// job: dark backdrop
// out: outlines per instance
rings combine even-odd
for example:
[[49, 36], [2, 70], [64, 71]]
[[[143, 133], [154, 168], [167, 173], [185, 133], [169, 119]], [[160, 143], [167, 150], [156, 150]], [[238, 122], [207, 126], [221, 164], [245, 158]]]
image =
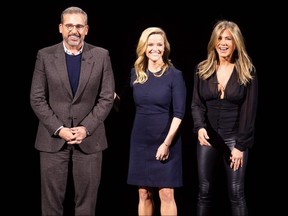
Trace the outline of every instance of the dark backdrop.
[[[207, 44], [215, 21], [224, 18], [234, 21], [239, 25], [246, 40], [247, 49], [256, 67], [259, 77], [259, 105], [256, 124], [256, 142], [250, 154], [246, 185], [248, 206], [250, 210], [251, 216], [266, 214], [280, 215], [281, 201], [277, 199], [279, 190], [275, 189], [278, 183], [273, 163], [277, 157], [275, 148], [271, 147], [276, 140], [272, 139], [271, 122], [274, 118], [271, 112], [272, 105], [269, 101], [274, 100], [271, 91], [271, 84], [275, 81], [271, 58], [267, 50], [276, 43], [277, 36], [266, 30], [274, 26], [265, 25], [267, 17], [270, 5], [263, 5], [266, 9], [253, 9], [248, 5], [238, 2], [233, 5], [229, 2], [218, 2], [214, 4], [197, 2], [189, 4], [147, 1], [128, 4], [121, 2], [113, 2], [92, 3], [88, 1], [50, 1], [44, 2], [40, 1], [30, 6], [23, 2], [10, 11], [10, 15], [17, 17], [18, 22], [12, 22], [8, 16], [6, 21], [12, 25], [13, 40], [8, 44], [14, 48], [7, 49], [13, 53], [12, 58], [4, 61], [13, 69], [4, 74], [14, 83], [7, 83], [9, 94], [5, 102], [9, 105], [8, 110], [12, 117], [5, 126], [9, 129], [9, 139], [12, 138], [7, 156], [9, 165], [5, 179], [9, 185], [9, 192], [5, 198], [9, 215], [40, 215], [40, 178], [38, 153], [34, 148], [34, 143], [37, 127], [37, 120], [31, 109], [29, 102], [30, 86], [37, 50], [43, 47], [52, 45], [61, 41], [62, 37], [58, 30], [61, 12], [67, 7], [72, 5], [79, 6], [88, 13], [90, 30], [86, 38], [87, 42], [106, 48], [110, 51], [116, 84], [116, 89], [126, 107], [118, 112], [112, 110], [106, 122], [109, 147], [104, 153], [102, 182], [99, 191], [97, 211], [97, 215], [137, 215], [137, 209], [138, 197], [137, 188], [126, 184], [129, 152], [129, 138], [133, 115], [131, 111], [131, 100], [126, 94], [125, 87], [128, 75], [136, 57], [135, 52], [138, 39], [145, 28], [151, 26], [158, 26], [163, 28], [166, 32], [171, 45], [171, 53], [170, 57], [175, 66], [183, 71], [187, 85], [187, 113], [183, 125], [183, 161], [184, 187], [176, 189], [176, 201], [178, 205], [179, 216], [195, 215], [197, 192], [197, 176], [195, 146], [196, 137], [192, 132], [192, 121], [190, 113], [190, 107], [193, 83], [193, 69], [198, 62], [206, 57]], [[228, 204], [226, 196], [225, 179], [224, 173], [220, 170], [219, 175], [218, 199], [219, 215], [227, 215]], [[69, 188], [65, 204], [68, 210], [72, 203], [73, 191]], [[67, 210], [65, 215], [71, 215], [71, 211]]]

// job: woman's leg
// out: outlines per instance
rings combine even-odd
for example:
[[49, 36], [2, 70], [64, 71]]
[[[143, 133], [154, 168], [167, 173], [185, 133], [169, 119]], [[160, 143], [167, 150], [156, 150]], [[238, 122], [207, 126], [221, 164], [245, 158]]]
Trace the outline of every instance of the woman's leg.
[[197, 216], [208, 216], [212, 215], [213, 205], [214, 186], [217, 166], [219, 157], [219, 153], [218, 150], [211, 146], [203, 146], [198, 143], [197, 144], [197, 154], [198, 172], [198, 176], [199, 184], [198, 188], [199, 192], [198, 193]]
[[138, 211], [138, 215], [141, 216], [152, 216], [154, 212], [154, 208], [153, 193], [152, 188], [146, 187], [139, 187], [138, 191], [139, 195]]
[[[230, 167], [230, 162], [227, 158], [224, 158], [225, 167], [227, 175], [227, 183], [229, 199], [231, 204], [232, 212], [232, 216], [247, 216], [248, 214], [245, 195], [245, 177], [248, 158], [248, 148], [245, 152], [244, 150], [243, 159], [243, 166], [239, 168], [239, 169], [235, 171], [231, 168]], [[226, 141], [225, 139], [225, 144], [231, 149], [233, 148], [236, 142], [235, 139], [227, 139]]]
[[177, 207], [174, 196], [174, 189], [172, 188], [160, 188], [159, 193], [159, 195], [161, 203], [160, 209], [161, 215], [165, 216], [166, 215], [172, 215], [176, 216], [177, 214]]

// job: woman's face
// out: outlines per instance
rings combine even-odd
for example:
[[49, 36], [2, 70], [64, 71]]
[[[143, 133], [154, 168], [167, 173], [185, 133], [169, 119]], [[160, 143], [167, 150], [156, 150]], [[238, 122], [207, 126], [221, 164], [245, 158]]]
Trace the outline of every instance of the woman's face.
[[235, 44], [232, 35], [229, 30], [225, 29], [220, 35], [218, 39], [218, 41], [216, 45], [216, 50], [219, 56], [219, 58], [231, 59], [234, 51], [235, 49]]
[[165, 48], [164, 41], [164, 40], [161, 34], [153, 34], [151, 35], [150, 35], [147, 42], [146, 55], [149, 60], [155, 62], [162, 61], [162, 57], [164, 53]]

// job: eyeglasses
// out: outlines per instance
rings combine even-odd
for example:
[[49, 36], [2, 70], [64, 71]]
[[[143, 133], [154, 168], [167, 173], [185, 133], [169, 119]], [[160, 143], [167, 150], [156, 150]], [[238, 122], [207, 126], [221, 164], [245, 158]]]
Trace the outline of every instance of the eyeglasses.
[[74, 28], [75, 26], [77, 30], [78, 31], [82, 31], [86, 25], [76, 24], [77, 25], [70, 24], [66, 24], [64, 25], [68, 31], [72, 31]]

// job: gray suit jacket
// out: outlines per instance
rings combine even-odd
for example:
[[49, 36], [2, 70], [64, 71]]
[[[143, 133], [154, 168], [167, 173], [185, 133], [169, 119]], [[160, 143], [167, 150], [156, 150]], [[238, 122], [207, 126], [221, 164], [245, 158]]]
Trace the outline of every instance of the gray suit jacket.
[[30, 104], [39, 121], [35, 144], [35, 148], [41, 151], [54, 152], [59, 151], [66, 142], [57, 136], [54, 136], [55, 131], [62, 125], [67, 127], [83, 125], [89, 130], [90, 136], [86, 137], [79, 146], [85, 153], [92, 153], [107, 149], [107, 142], [104, 121], [108, 115], [113, 105], [115, 85], [112, 67], [108, 50], [85, 43], [83, 48], [81, 69], [78, 88], [74, 98], [71, 89], [66, 65], [65, 54], [62, 42], [55, 45], [38, 50], [32, 81], [30, 95]]

